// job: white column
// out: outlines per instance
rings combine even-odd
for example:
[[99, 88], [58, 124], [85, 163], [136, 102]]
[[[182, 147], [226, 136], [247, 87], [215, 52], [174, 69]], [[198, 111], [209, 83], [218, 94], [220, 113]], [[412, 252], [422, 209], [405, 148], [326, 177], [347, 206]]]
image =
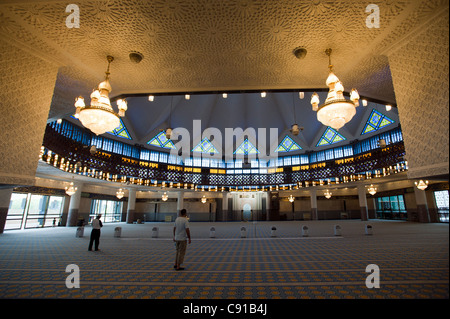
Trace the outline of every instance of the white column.
[[135, 212], [136, 198], [136, 190], [133, 188], [129, 188], [128, 191], [128, 199], [127, 212], [126, 223], [130, 224], [133, 223], [134, 219]]
[[180, 191], [179, 193], [178, 191], [177, 198], [177, 216], [184, 207], [184, 192]]
[[311, 199], [311, 219], [314, 220], [318, 220], [318, 216], [317, 201], [317, 190], [314, 188], [309, 190], [310, 195]]
[[425, 190], [421, 190], [414, 186], [414, 190], [417, 208], [419, 222], [428, 223], [430, 222], [430, 220], [427, 202], [426, 194]]
[[222, 215], [221, 220], [223, 221], [227, 221], [228, 219], [228, 194], [227, 192], [223, 192], [222, 195]]
[[364, 184], [362, 184], [357, 186], [359, 202], [360, 207], [361, 219], [363, 221], [367, 221], [368, 219], [368, 212], [366, 192], [366, 188]]
[[79, 209], [83, 184], [75, 184], [74, 182], [74, 187], [77, 187], [77, 191], [71, 196], [70, 197], [70, 201], [69, 205], [68, 216], [66, 226], [68, 227], [77, 225]]

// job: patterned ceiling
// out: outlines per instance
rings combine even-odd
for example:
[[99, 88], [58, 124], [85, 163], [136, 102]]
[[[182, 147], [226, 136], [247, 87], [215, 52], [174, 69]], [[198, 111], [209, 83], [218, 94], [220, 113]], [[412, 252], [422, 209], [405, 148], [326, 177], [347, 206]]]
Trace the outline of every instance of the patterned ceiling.
[[[67, 1], [21, 1], [0, 2], [0, 37], [59, 67], [49, 118], [53, 119], [72, 113], [74, 98], [80, 94], [88, 97], [91, 91], [103, 78], [106, 67], [106, 54], [116, 57], [111, 66], [112, 97], [119, 95], [176, 92], [302, 89], [315, 89], [326, 88], [328, 58], [324, 52], [328, 47], [333, 49], [332, 61], [335, 71], [348, 91], [353, 87], [357, 88], [361, 96], [396, 104], [389, 63], [388, 54], [401, 42], [430, 21], [439, 12], [448, 8], [448, 0], [395, 0], [371, 1], [380, 7], [380, 28], [367, 28], [366, 21], [369, 14], [365, 10], [370, 1], [356, 0], [323, 1], [319, 0], [128, 0], [81, 0], [76, 2], [80, 11], [80, 28], [68, 28], [65, 23], [68, 15], [66, 11]], [[202, 99], [191, 101], [191, 108], [185, 107], [186, 101], [178, 101], [178, 116], [180, 125], [186, 125], [181, 119], [192, 123], [192, 114], [202, 118], [208, 126], [221, 127], [278, 127], [281, 132], [287, 132], [292, 120], [292, 99], [288, 96], [272, 97], [264, 101], [252, 97], [239, 99], [234, 105], [235, 113], [220, 107], [219, 97], [206, 96]], [[169, 122], [168, 101], [151, 106], [144, 98], [130, 98], [129, 109], [124, 120], [138, 143], [142, 143]], [[298, 142], [304, 147], [312, 147], [323, 127], [316, 122], [314, 113], [310, 112], [309, 95], [297, 102], [305, 130]], [[360, 111], [353, 123], [344, 128], [350, 140], [359, 136], [363, 120], [369, 116], [371, 109], [367, 108], [366, 112]], [[128, 57], [131, 51], [141, 52], [145, 58], [138, 64], [132, 63]], [[294, 56], [293, 50], [300, 46], [307, 49], [307, 56], [301, 61]], [[233, 115], [242, 110], [246, 116]], [[250, 122], [255, 116], [259, 121]]]

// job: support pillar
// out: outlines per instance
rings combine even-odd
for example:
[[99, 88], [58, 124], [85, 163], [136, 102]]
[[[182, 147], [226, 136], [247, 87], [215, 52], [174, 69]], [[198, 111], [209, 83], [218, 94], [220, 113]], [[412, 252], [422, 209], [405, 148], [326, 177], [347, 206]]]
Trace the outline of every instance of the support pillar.
[[14, 188], [4, 188], [0, 189], [0, 234], [3, 233], [5, 226], [10, 202], [13, 189]]
[[416, 187], [414, 187], [415, 198], [416, 200], [418, 217], [418, 221], [424, 223], [428, 223], [430, 222], [430, 218], [428, 208], [425, 190], [421, 190]]
[[361, 221], [367, 221], [368, 219], [368, 211], [366, 193], [366, 189], [364, 184], [360, 184], [362, 185], [358, 185], [357, 190], [358, 190], [358, 194], [360, 209], [361, 217]]
[[80, 200], [81, 200], [82, 184], [74, 184], [74, 187], [77, 187], [77, 191], [71, 196], [70, 197], [70, 201], [69, 205], [68, 216], [66, 226], [67, 227], [77, 226], [78, 216], [79, 212]]
[[136, 190], [133, 188], [129, 188], [128, 191], [128, 203], [127, 208], [126, 223], [128, 224], [132, 224], [134, 220], [135, 211], [136, 197]]
[[221, 221], [227, 221], [228, 219], [228, 192], [223, 192], [222, 195], [222, 214], [219, 219]]
[[310, 189], [309, 191], [311, 199], [311, 219], [314, 220], [318, 220], [318, 216], [317, 201], [317, 190], [315, 189]]
[[180, 191], [177, 195], [177, 216], [178, 216], [180, 212], [184, 207], [184, 192]]

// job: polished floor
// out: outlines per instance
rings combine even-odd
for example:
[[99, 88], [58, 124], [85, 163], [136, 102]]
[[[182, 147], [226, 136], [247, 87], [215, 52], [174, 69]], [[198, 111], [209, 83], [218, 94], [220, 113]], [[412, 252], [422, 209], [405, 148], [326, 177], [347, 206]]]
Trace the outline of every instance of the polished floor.
[[[83, 237], [75, 237], [76, 228], [57, 227], [52, 228], [5, 231], [0, 237], [0, 298], [128, 299], [329, 299], [434, 299], [449, 298], [449, 224], [423, 224], [400, 221], [380, 221], [339, 220], [333, 221], [191, 223], [192, 243], [188, 248], [183, 271], [178, 272], [173, 269], [175, 252], [171, 223], [120, 224], [104, 224], [98, 253], [87, 251], [91, 227], [85, 228]], [[66, 272], [66, 266], [76, 264], [80, 271], [79, 288], [66, 288], [66, 278], [73, 273]], [[379, 266], [379, 288], [367, 288], [366, 279], [371, 273], [365, 270], [370, 264]], [[365, 235], [365, 224], [372, 225], [373, 235]], [[309, 237], [301, 236], [304, 224], [308, 227]], [[334, 225], [341, 227], [341, 236], [335, 236]], [[121, 227], [120, 237], [114, 237], [116, 227]], [[241, 227], [246, 227], [246, 238], [241, 238]], [[215, 227], [215, 238], [211, 238], [211, 227]], [[158, 237], [154, 237], [154, 227], [158, 227]]]

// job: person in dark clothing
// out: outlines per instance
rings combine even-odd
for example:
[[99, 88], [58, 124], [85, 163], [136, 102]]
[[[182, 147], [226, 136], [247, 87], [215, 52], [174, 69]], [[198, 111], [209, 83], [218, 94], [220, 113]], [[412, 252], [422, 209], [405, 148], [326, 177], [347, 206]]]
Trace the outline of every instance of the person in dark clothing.
[[99, 244], [100, 234], [101, 234], [100, 230], [103, 225], [100, 219], [101, 218], [101, 214], [99, 214], [92, 222], [92, 228], [89, 245], [88, 250], [91, 251], [92, 249], [93, 244], [95, 243], [94, 247], [95, 251], [98, 251], [100, 249], [98, 248]]

